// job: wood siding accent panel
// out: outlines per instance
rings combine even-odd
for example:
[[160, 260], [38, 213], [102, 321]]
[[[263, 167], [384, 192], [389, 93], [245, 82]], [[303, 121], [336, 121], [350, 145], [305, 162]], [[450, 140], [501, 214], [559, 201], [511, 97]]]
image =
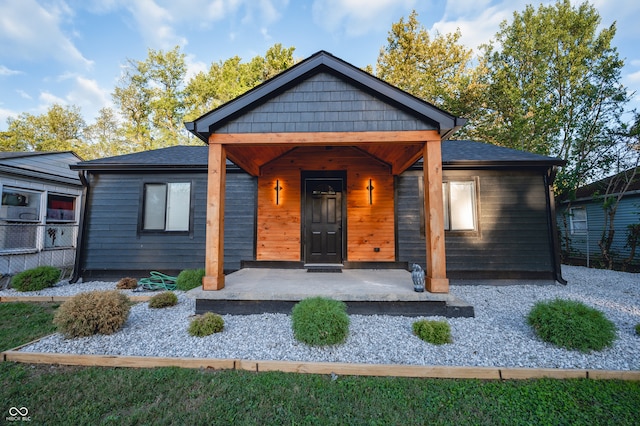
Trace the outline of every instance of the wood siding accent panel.
[[[205, 245], [207, 173], [183, 173], [169, 172], [165, 174], [125, 174], [111, 173], [89, 174], [90, 182], [89, 200], [91, 207], [87, 215], [85, 244], [83, 250], [82, 270], [124, 271], [178, 270], [203, 268], [205, 261]], [[194, 192], [193, 221], [193, 235], [157, 234], [138, 234], [139, 207], [144, 182], [175, 182], [190, 181]], [[227, 180], [225, 214], [225, 270], [238, 270], [242, 260], [253, 259], [256, 179], [244, 173], [227, 173]]]
[[[276, 260], [301, 261], [301, 205], [302, 199], [300, 178], [302, 171], [330, 171], [347, 170], [346, 192], [342, 200], [346, 202], [347, 214], [346, 245], [347, 249], [345, 261], [395, 261], [393, 178], [388, 168], [361, 151], [350, 147], [336, 147], [332, 149], [321, 147], [305, 147], [299, 148], [264, 166], [262, 175], [258, 180], [257, 260]], [[276, 206], [275, 193], [276, 179], [282, 188], [280, 204]], [[369, 204], [369, 194], [366, 188], [369, 182], [371, 178], [373, 187], [373, 203]]]
[[[461, 171], [443, 170], [443, 180], [470, 180], [478, 176], [479, 232], [474, 235], [446, 231], [445, 236], [447, 271], [524, 271], [553, 272], [553, 267], [547, 221], [544, 180], [542, 174], [531, 171]], [[397, 179], [398, 215], [398, 242], [399, 260], [423, 265], [426, 259], [425, 240], [420, 234], [420, 204], [417, 180], [422, 177], [422, 172], [410, 171], [404, 173]]]

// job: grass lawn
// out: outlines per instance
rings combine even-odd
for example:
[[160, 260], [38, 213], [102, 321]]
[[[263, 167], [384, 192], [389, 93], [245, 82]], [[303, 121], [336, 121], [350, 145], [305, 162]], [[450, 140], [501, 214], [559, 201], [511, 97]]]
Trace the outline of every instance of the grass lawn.
[[[216, 371], [163, 368], [149, 369], [72, 367], [5, 363], [0, 363], [0, 419], [5, 420], [10, 407], [27, 407], [33, 424], [307, 424], [474, 424], [578, 424], [627, 425], [638, 424], [637, 412], [640, 405], [640, 382], [577, 380], [556, 380], [498, 381], [386, 378], [342, 376], [333, 381], [330, 376], [280, 373], [254, 373], [242, 371]], [[49, 325], [54, 309], [49, 305], [32, 305], [30, 311], [21, 304], [1, 304], [0, 309], [2, 324], [0, 346], [3, 350], [37, 337], [37, 329]], [[6, 336], [14, 334], [23, 341], [7, 340]], [[15, 317], [18, 312], [28, 312], [26, 318]]]

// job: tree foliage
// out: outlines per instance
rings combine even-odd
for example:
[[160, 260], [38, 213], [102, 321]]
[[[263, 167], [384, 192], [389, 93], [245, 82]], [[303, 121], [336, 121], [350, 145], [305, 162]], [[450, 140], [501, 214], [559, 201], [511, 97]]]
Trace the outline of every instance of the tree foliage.
[[137, 147], [136, 151], [152, 149], [180, 144], [188, 140], [182, 124], [184, 113], [184, 93], [183, 89], [186, 72], [185, 54], [177, 46], [172, 50], [167, 52], [149, 49], [147, 58], [143, 61], [128, 59], [126, 67], [112, 95], [115, 104], [119, 107], [122, 118], [125, 137]]
[[573, 8], [569, 0], [561, 0], [550, 6], [540, 5], [537, 10], [528, 5], [522, 13], [515, 12], [511, 23], [503, 22], [493, 42], [483, 47], [485, 61], [488, 68], [486, 98], [487, 112], [479, 126], [488, 141], [500, 145], [558, 157], [568, 162], [555, 179], [558, 196], [571, 197], [577, 187], [587, 182], [611, 163], [610, 149], [615, 142], [612, 133], [628, 99], [625, 89], [620, 82], [623, 63], [611, 43], [616, 31], [615, 23], [598, 31], [600, 19], [597, 9], [585, 2]]
[[190, 80], [185, 89], [185, 93], [188, 112], [184, 118], [188, 121], [195, 119], [205, 113], [233, 99], [290, 67], [296, 63], [293, 54], [295, 47], [283, 48], [281, 44], [276, 44], [268, 49], [264, 57], [256, 56], [248, 62], [243, 63], [241, 57], [235, 56], [226, 60], [212, 63], [207, 73], [201, 72], [196, 75]]
[[2, 135], [0, 150], [5, 151], [74, 151], [81, 155], [86, 152], [86, 146], [83, 140], [83, 135], [86, 125], [79, 108], [75, 106], [64, 106], [55, 103], [45, 113], [38, 115], [23, 113], [16, 118], [7, 119], [8, 129]]
[[418, 21], [418, 15], [414, 10], [406, 21], [402, 18], [392, 26], [387, 39], [387, 45], [380, 50], [376, 66], [376, 75], [387, 82], [455, 115], [471, 119], [470, 126], [466, 129], [466, 133], [473, 133], [473, 120], [481, 110], [479, 106], [483, 91], [480, 77], [485, 70], [482, 65], [474, 65], [473, 51], [463, 46], [460, 41], [461, 31], [442, 35], [437, 32], [432, 38], [429, 33]]

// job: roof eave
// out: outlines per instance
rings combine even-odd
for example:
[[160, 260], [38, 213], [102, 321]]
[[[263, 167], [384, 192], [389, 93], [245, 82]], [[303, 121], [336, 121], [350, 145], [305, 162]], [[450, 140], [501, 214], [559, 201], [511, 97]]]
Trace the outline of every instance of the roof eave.
[[423, 120], [435, 125], [442, 136], [450, 136], [468, 121], [463, 118], [457, 117], [402, 90], [324, 51], [320, 51], [310, 57], [255, 87], [236, 98], [203, 115], [194, 121], [184, 123], [187, 130], [195, 135], [200, 139], [207, 142], [211, 133], [227, 122], [256, 106], [281, 93], [301, 80], [321, 72], [328, 72], [348, 81], [363, 90], [374, 93], [385, 101], [413, 114]]

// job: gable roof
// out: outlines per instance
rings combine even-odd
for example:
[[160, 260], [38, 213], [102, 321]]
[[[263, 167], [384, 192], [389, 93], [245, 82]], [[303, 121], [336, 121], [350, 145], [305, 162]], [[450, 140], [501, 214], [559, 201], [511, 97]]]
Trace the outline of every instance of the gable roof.
[[[610, 182], [613, 180], [614, 188], [610, 191], [612, 195], [620, 192], [624, 189], [623, 186], [626, 182], [625, 175], [630, 176], [634, 169], [632, 168], [602, 179], [587, 185], [581, 187], [576, 190], [576, 200], [589, 199], [593, 198], [594, 194], [597, 193], [603, 194], [605, 193]], [[640, 167], [636, 167], [635, 174], [633, 180], [627, 189], [626, 193], [636, 192], [640, 191]]]
[[[208, 146], [189, 146], [181, 145], [124, 155], [81, 162], [70, 167], [75, 170], [116, 171], [134, 170], [161, 171], [177, 170], [207, 171], [208, 151]], [[487, 167], [511, 167], [515, 166], [522, 167], [532, 166], [539, 167], [546, 167], [565, 164], [562, 160], [555, 158], [497, 146], [486, 143], [466, 140], [451, 140], [442, 142], [442, 155], [443, 167], [447, 169], [458, 168]], [[227, 160], [227, 168], [238, 169], [233, 163]], [[417, 162], [413, 167], [422, 168], [421, 162]]]
[[242, 115], [311, 77], [320, 73], [328, 73], [358, 88], [411, 115], [420, 121], [427, 122], [437, 128], [442, 138], [446, 139], [456, 130], [465, 124], [467, 120], [452, 115], [441, 109], [391, 85], [376, 77], [336, 57], [325, 51], [320, 51], [236, 98], [205, 114], [192, 122], [185, 122], [186, 129], [207, 143], [210, 135], [225, 124]]
[[80, 186], [80, 180], [77, 174], [70, 169], [70, 166], [83, 160], [78, 155], [71, 151], [56, 151], [54, 152], [4, 152], [0, 153], [0, 173], [15, 177], [19, 177], [27, 179], [43, 180], [48, 182], [68, 184], [76, 186]]

